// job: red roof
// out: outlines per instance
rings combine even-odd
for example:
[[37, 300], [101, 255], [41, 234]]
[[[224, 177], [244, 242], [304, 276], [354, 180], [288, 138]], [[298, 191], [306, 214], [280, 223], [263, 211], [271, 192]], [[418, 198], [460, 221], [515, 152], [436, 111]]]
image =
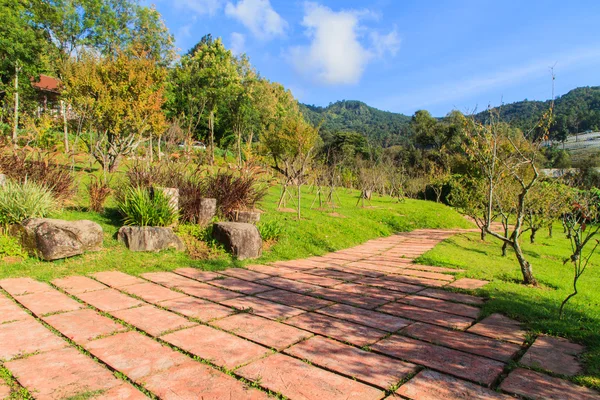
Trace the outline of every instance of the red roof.
[[59, 92], [60, 90], [61, 81], [59, 79], [45, 75], [39, 75], [39, 81], [33, 81], [32, 83], [33, 87], [37, 89], [42, 91]]

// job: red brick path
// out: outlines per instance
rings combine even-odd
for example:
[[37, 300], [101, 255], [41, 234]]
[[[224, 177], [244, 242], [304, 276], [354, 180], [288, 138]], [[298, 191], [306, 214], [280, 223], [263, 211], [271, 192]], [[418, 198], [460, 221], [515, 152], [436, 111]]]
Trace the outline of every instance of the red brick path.
[[[185, 268], [171, 272], [146, 273], [136, 277], [113, 271], [54, 280], [51, 285], [24, 278], [0, 280], [0, 363], [14, 376], [13, 389], [23, 386], [37, 399], [63, 399], [75, 396], [98, 399], [141, 399], [151, 395], [161, 399], [265, 399], [277, 393], [292, 399], [351, 399], [362, 400], [390, 398], [429, 399], [504, 399], [516, 395], [532, 398], [600, 398], [598, 393], [555, 377], [580, 373], [577, 357], [582, 347], [556, 338], [539, 337], [529, 349], [524, 347], [526, 335], [517, 322], [496, 314], [480, 320], [481, 298], [443, 288], [475, 289], [487, 283], [471, 279], [454, 280], [453, 269], [417, 265], [411, 262], [454, 232], [422, 230], [375, 240], [321, 257], [228, 269], [218, 273]], [[11, 389], [0, 380], [0, 400], [10, 395]], [[523, 367], [510, 370], [507, 365], [515, 360]]]

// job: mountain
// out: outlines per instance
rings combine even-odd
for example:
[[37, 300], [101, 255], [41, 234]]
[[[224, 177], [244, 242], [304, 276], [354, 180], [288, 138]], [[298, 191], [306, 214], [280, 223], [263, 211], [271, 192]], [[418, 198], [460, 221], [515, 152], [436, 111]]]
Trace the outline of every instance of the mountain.
[[342, 100], [325, 107], [320, 107], [312, 105], [300, 104], [301, 111], [310, 122], [315, 125], [321, 124], [321, 136], [326, 137], [338, 132], [354, 132], [362, 134], [368, 139], [385, 147], [402, 143], [408, 132], [411, 117], [401, 114], [383, 111], [369, 106], [360, 101]]
[[[343, 100], [331, 104], [326, 107], [321, 107], [312, 105], [300, 104], [301, 111], [308, 120], [315, 125], [321, 124], [321, 133], [324, 138], [329, 137], [336, 132], [354, 132], [362, 134], [369, 140], [384, 147], [405, 143], [409, 135], [411, 117], [403, 114], [384, 111], [369, 106], [363, 102], [350, 100]], [[551, 134], [554, 139], [562, 140], [568, 136], [573, 134], [590, 130], [596, 131], [600, 130], [600, 86], [576, 88], [555, 99], [555, 122], [551, 130]], [[499, 108], [501, 119], [525, 131], [532, 129], [540, 119], [543, 113], [550, 108], [551, 100], [543, 101], [533, 101], [526, 100], [500, 106]], [[484, 120], [490, 115], [487, 110], [474, 115], [477, 119]]]
[[[573, 134], [588, 131], [598, 131], [600, 127], [600, 86], [593, 87], [579, 87], [555, 99], [555, 122], [551, 129], [551, 135], [556, 139], [562, 140]], [[500, 106], [499, 108], [501, 120], [508, 122], [524, 131], [532, 129], [551, 105], [551, 100], [543, 101], [531, 101], [525, 100]], [[486, 111], [476, 114], [477, 119], [485, 120], [490, 113]]]

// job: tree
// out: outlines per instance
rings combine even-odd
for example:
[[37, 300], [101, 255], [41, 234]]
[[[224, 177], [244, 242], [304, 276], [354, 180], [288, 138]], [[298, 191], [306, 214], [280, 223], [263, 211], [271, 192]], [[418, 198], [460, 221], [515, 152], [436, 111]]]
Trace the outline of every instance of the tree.
[[166, 73], [148, 53], [132, 49], [131, 53], [137, 55], [132, 57], [124, 52], [119, 52], [115, 58], [99, 56], [90, 52], [83, 52], [79, 61], [72, 61], [66, 70], [65, 79], [65, 98], [90, 130], [90, 139], [88, 145], [92, 154], [101, 165], [105, 172], [112, 172], [117, 168], [122, 157], [132, 152], [145, 140], [149, 137], [163, 131], [166, 127], [164, 114], [161, 108], [164, 102], [165, 82]]
[[[482, 123], [473, 119], [467, 123], [465, 150], [471, 159], [480, 168], [481, 176], [486, 181], [486, 193], [485, 222], [484, 229], [486, 233], [500, 240], [513, 248], [523, 276], [523, 280], [525, 284], [537, 285], [531, 265], [526, 258], [520, 243], [520, 239], [526, 215], [526, 204], [529, 193], [538, 181], [539, 171], [536, 164], [537, 160], [538, 150], [532, 143], [528, 141], [520, 131], [510, 130], [507, 125], [498, 120], [497, 114], [490, 113], [490, 120], [486, 123]], [[494, 194], [499, 178], [505, 174], [511, 177], [519, 187], [516, 196], [515, 219], [510, 236], [506, 236], [493, 231], [491, 227], [494, 213]], [[552, 108], [548, 117], [541, 121], [539, 125], [546, 121], [551, 121]]]
[[297, 214], [299, 219], [301, 215], [301, 187], [305, 182], [308, 175], [307, 170], [319, 139], [318, 130], [305, 120], [298, 108], [298, 104], [290, 92], [285, 90], [281, 85], [273, 84], [271, 93], [277, 101], [263, 133], [261, 137], [261, 143], [265, 151], [273, 160], [272, 168], [281, 173], [284, 178], [283, 190], [280, 200], [280, 206], [287, 193], [287, 188], [291, 185], [295, 185], [297, 189]]
[[580, 278], [585, 272], [589, 264], [591, 258], [597, 249], [600, 243], [597, 239], [593, 240], [600, 231], [600, 225], [597, 223], [600, 216], [599, 208], [600, 202], [598, 190], [585, 192], [584, 190], [576, 193], [572, 211], [565, 215], [564, 223], [567, 230], [567, 237], [570, 241], [572, 250], [572, 254], [564, 262], [565, 264], [569, 262], [573, 265], [573, 292], [566, 297], [561, 304], [559, 311], [559, 319], [563, 317], [564, 308], [570, 299], [578, 294], [578, 289], [577, 285]]
[[199, 68], [193, 79], [197, 80], [198, 92], [190, 94], [204, 99], [208, 124], [210, 155], [210, 163], [214, 164], [214, 133], [216, 114], [220, 103], [229, 97], [230, 91], [239, 83], [240, 79], [236, 65], [231, 51], [227, 50], [220, 39], [213, 40], [202, 43], [191, 56], [198, 64]]
[[36, 76], [41, 63], [40, 56], [44, 47], [43, 35], [35, 26], [34, 16], [30, 13], [33, 6], [32, 2], [25, 0], [1, 0], [0, 15], [0, 92], [6, 99], [6, 94], [12, 94], [14, 100], [12, 141], [16, 145], [18, 140], [19, 118], [19, 94], [21, 90], [19, 80], [21, 75], [27, 78], [31, 78]]

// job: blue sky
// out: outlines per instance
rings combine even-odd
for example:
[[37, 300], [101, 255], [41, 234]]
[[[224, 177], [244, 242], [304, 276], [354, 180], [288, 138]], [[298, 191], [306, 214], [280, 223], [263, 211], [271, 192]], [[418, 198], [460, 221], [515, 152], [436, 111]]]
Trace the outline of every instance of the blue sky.
[[553, 64], [556, 77], [555, 94], [561, 95], [576, 87], [600, 85], [600, 0], [543, 1], [533, 0], [458, 1], [430, 0], [413, 1], [405, 0], [326, 0], [308, 1], [286, 0], [155, 0], [154, 4], [175, 36], [177, 47], [184, 53], [206, 33], [222, 38], [226, 46], [237, 52], [244, 52], [264, 77], [284, 84], [302, 102], [324, 106], [338, 100], [360, 100], [378, 108], [410, 115], [419, 109], [426, 109], [440, 117], [455, 108], [464, 112], [525, 99], [547, 99], [551, 97], [550, 68]]

